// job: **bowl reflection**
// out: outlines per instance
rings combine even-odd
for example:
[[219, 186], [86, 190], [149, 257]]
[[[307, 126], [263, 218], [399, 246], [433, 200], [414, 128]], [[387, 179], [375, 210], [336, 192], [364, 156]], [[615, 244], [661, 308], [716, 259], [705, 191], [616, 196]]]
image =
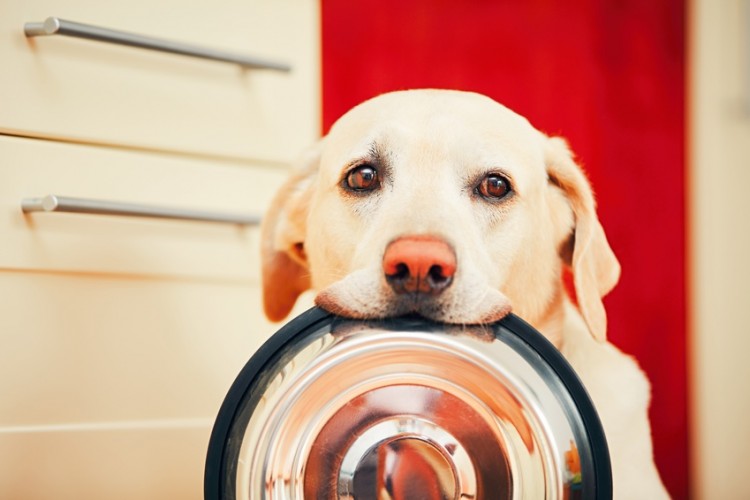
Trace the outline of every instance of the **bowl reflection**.
[[[233, 414], [222, 447], [223, 485], [231, 498], [302, 499], [431, 499], [604, 498], [611, 483], [606, 445], [592, 405], [569, 367], [546, 341], [518, 318], [511, 317], [493, 325], [456, 328], [415, 318], [368, 322], [346, 320], [318, 313], [317, 321], [310, 321], [265, 352], [256, 354], [234, 385], [245, 385], [231, 405], [226, 400], [221, 412]], [[223, 437], [215, 429], [212, 444]]]

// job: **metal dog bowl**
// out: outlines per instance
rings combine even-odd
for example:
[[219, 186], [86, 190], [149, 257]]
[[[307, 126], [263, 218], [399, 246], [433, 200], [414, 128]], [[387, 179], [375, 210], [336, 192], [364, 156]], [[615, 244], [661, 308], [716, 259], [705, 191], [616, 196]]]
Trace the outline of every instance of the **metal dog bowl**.
[[229, 391], [215, 423], [208, 450], [205, 479], [206, 499], [533, 499], [612, 498], [610, 463], [605, 439], [596, 411], [577, 377], [562, 356], [544, 337], [513, 314], [490, 326], [449, 326], [411, 317], [377, 321], [352, 321], [313, 308], [281, 328], [248, 362]]

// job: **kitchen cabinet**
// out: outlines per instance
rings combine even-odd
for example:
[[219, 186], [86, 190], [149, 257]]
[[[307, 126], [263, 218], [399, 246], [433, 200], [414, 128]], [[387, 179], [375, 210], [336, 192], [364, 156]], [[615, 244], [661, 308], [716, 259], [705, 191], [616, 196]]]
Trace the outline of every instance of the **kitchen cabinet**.
[[[264, 160], [289, 160], [303, 147], [307, 146], [318, 127], [318, 4], [310, 0], [227, 0], [186, 4], [177, 0], [150, 2], [141, 0], [120, 4], [82, 0], [66, 0], [62, 3], [49, 0], [10, 0], [5, 2], [0, 20], [0, 60], [6, 68], [0, 81], [0, 95], [4, 96], [0, 112], [0, 133], [48, 137], [94, 143]], [[239, 66], [64, 36], [25, 37], [24, 28], [27, 22], [41, 22], [50, 16], [104, 28], [241, 54], [248, 54], [291, 65], [291, 72], [243, 69]]]
[[[262, 316], [259, 275], [259, 230], [258, 225], [102, 214], [23, 212], [21, 201], [51, 195], [144, 207], [208, 212], [250, 217], [262, 215], [274, 192], [288, 174], [292, 160], [319, 135], [319, 34], [318, 3], [306, 0], [230, 0], [192, 5], [173, 1], [118, 4], [76, 0], [62, 2], [10, 0], [0, 19], [0, 58], [4, 67], [0, 86], [0, 288], [0, 498], [201, 498], [205, 453], [214, 417], [231, 383], [248, 358], [276, 328]], [[74, 21], [282, 61], [291, 65], [291, 72], [245, 69], [235, 65], [57, 35], [27, 38], [23, 25], [53, 15]]]

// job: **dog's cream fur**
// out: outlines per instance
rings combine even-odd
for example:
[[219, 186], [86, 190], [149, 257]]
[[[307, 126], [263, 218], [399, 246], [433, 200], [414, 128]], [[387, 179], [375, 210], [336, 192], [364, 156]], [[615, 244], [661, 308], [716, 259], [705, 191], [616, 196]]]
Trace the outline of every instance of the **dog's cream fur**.
[[[535, 129], [525, 119], [483, 95], [453, 91], [421, 90], [389, 93], [359, 105], [342, 117], [278, 193], [263, 225], [264, 296], [267, 316], [278, 321], [288, 314], [299, 294], [311, 287], [319, 292], [315, 302], [333, 312], [356, 318], [384, 317], [413, 312], [447, 323], [461, 324], [493, 322], [512, 310], [546, 335], [562, 352], [581, 377], [601, 417], [609, 443], [613, 467], [615, 499], [656, 499], [668, 497], [654, 464], [647, 411], [650, 397], [650, 385], [635, 361], [606, 341], [606, 317], [601, 298], [618, 282], [620, 268], [596, 216], [594, 198], [586, 178], [574, 162], [563, 139], [548, 137]], [[397, 295], [385, 281], [382, 264], [385, 247], [397, 237], [424, 234], [442, 239], [455, 250], [457, 266], [452, 284], [441, 294], [416, 301]], [[343, 183], [349, 171], [362, 163], [376, 167], [381, 184], [377, 190], [359, 195], [348, 192]], [[487, 201], [475, 191], [476, 184], [488, 173], [500, 174], [509, 179], [513, 192], [501, 201]], [[572, 272], [576, 305], [567, 295], [562, 278], [565, 270]]]

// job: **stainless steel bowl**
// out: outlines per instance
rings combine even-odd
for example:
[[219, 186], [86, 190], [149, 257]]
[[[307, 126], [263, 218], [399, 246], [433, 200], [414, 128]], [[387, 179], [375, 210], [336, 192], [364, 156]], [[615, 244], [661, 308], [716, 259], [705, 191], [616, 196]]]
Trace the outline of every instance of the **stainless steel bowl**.
[[438, 324], [419, 318], [400, 318], [378, 321], [350, 321], [314, 308], [288, 323], [251, 358], [231, 388], [218, 415], [211, 438], [206, 465], [205, 495], [207, 499], [512, 499], [611, 498], [611, 472], [605, 437], [592, 403], [570, 366], [544, 337], [513, 314], [493, 325], [460, 327]]

